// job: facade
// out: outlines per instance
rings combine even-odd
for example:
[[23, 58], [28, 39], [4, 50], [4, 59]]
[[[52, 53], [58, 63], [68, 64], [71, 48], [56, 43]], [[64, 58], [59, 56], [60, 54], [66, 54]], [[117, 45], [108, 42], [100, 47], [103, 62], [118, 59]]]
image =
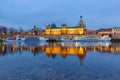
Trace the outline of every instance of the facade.
[[65, 24], [61, 25], [61, 27], [56, 27], [56, 25], [54, 23], [51, 25], [46, 26], [45, 34], [48, 35], [75, 35], [73, 34], [80, 35], [85, 34], [85, 24], [83, 23], [82, 16], [80, 17], [80, 21], [78, 25], [79, 26], [73, 27], [69, 27]]
[[85, 34], [97, 34], [96, 30], [85, 30]]
[[115, 34], [120, 34], [120, 27], [113, 27], [112, 29], [112, 33]]
[[112, 28], [104, 28], [106, 29], [101, 29], [97, 30], [97, 34], [102, 35], [109, 35], [113, 34]]
[[7, 28], [4, 26], [0, 26], [0, 35], [8, 34], [7, 33]]
[[40, 28], [39, 28], [35, 26], [33, 26], [35, 27], [27, 32], [29, 35], [40, 35], [44, 34], [45, 31]]
[[112, 34], [110, 35], [115, 34], [120, 34], [120, 27], [112, 27], [114, 28], [109, 28], [101, 29], [97, 30], [97, 34], [104, 35], [108, 35]]
[[9, 34], [12, 35], [17, 35], [18, 32], [17, 29], [16, 29], [12, 27], [13, 28], [9, 28]]

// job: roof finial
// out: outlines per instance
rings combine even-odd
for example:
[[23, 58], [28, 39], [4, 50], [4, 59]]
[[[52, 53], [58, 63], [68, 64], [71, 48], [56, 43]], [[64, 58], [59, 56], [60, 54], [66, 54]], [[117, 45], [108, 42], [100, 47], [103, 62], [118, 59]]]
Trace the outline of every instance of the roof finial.
[[80, 19], [82, 19], [82, 16], [80, 16]]
[[34, 25], [34, 30], [36, 27], [36, 25]]

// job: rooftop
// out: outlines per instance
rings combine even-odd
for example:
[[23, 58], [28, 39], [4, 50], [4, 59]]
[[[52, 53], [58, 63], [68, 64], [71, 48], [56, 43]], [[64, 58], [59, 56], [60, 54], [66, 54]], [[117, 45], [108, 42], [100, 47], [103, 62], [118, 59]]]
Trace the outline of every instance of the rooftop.
[[[57, 29], [62, 27], [50, 27], [53, 29]], [[68, 28], [79, 28], [77, 27], [65, 27]]]
[[117, 29], [120, 28], [120, 26], [114, 26], [116, 27], [112, 27]]

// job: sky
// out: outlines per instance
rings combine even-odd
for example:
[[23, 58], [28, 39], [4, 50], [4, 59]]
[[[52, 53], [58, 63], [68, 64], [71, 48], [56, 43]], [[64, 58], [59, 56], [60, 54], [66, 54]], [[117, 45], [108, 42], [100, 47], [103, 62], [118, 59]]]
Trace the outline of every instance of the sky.
[[45, 29], [45, 26], [49, 24], [55, 23], [58, 27], [64, 23], [68, 24], [66, 25], [72, 27], [77, 25], [78, 24], [80, 20], [80, 16], [83, 16], [83, 20], [86, 25], [86, 28], [89, 29], [94, 29], [107, 28], [116, 26], [120, 26], [120, 0], [0, 0], [0, 25], [5, 25], [3, 26], [18, 28], [29, 29], [33, 28], [34, 25], [43, 29]]

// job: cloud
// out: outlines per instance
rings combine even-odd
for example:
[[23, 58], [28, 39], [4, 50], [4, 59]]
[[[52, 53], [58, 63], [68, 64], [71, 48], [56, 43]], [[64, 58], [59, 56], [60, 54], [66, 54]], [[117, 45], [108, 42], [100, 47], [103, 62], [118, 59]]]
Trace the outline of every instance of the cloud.
[[106, 26], [112, 26], [115, 24], [120, 25], [119, 21], [120, 17], [119, 15], [120, 13], [119, 9], [120, 7], [119, 5], [120, 1], [118, 0], [80, 0], [1, 0], [0, 3], [1, 3], [0, 8], [0, 24], [2, 24], [15, 27], [21, 26], [25, 26], [29, 28], [32, 28], [34, 24], [42, 28], [45, 28], [45, 25], [50, 24], [54, 22], [55, 23], [59, 26], [63, 23], [65, 23], [69, 26], [74, 26], [78, 24], [80, 15], [83, 15], [84, 21], [86, 24], [88, 29], [89, 28], [97, 29], [99, 25], [100, 28]]

